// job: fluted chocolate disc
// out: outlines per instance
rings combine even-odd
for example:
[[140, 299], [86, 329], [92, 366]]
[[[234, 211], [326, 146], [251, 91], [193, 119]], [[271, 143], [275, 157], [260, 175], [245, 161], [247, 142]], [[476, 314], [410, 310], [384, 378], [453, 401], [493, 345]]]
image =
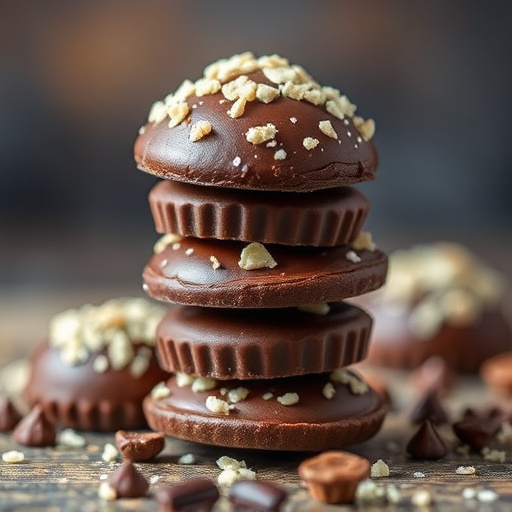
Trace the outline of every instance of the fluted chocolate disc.
[[[314, 374], [298, 377], [248, 381], [224, 381], [214, 389], [206, 391], [193, 391], [190, 386], [178, 387], [174, 376], [166, 383], [170, 391], [169, 396], [162, 398], [147, 397], [144, 402], [144, 411], [149, 424], [152, 429], [174, 437], [200, 443], [241, 448], [296, 451], [318, 451], [337, 448], [364, 441], [373, 436], [382, 424], [387, 408], [378, 394], [370, 388], [362, 394], [353, 394], [348, 385], [330, 382], [328, 374]], [[228, 413], [212, 412], [206, 405], [207, 401], [226, 400], [228, 391], [241, 387], [249, 392], [244, 399], [233, 404]], [[333, 395], [327, 399], [324, 387], [332, 383]], [[287, 401], [295, 395], [298, 401], [294, 403]]]
[[[233, 242], [187, 238], [178, 243], [170, 244], [150, 259], [143, 272], [144, 289], [152, 297], [158, 300], [196, 306], [236, 308], [279, 308], [314, 303], [333, 302], [360, 295], [378, 288], [384, 283], [387, 269], [387, 259], [384, 252], [363, 250], [356, 253], [348, 246], [329, 248], [312, 248], [271, 245], [265, 246], [277, 264], [274, 268], [260, 268], [248, 271], [239, 266], [242, 251], [248, 244]], [[353, 255], [358, 258], [354, 262]]]
[[158, 349], [162, 367], [171, 372], [179, 372], [222, 379], [243, 379], [272, 378], [330, 371], [361, 361], [365, 357], [372, 324], [371, 317], [359, 308], [342, 303], [332, 303], [327, 314], [314, 314], [294, 308], [259, 310], [248, 310], [218, 309], [184, 306], [172, 308], [159, 325], [157, 331]]
[[349, 187], [344, 187], [308, 193], [288, 193], [260, 192], [196, 186], [164, 179], [150, 191], [149, 200], [157, 232], [178, 234], [185, 237], [212, 238], [224, 240], [235, 240], [292, 245], [331, 246], [343, 245], [355, 239], [361, 229], [370, 208], [369, 202], [361, 192]]

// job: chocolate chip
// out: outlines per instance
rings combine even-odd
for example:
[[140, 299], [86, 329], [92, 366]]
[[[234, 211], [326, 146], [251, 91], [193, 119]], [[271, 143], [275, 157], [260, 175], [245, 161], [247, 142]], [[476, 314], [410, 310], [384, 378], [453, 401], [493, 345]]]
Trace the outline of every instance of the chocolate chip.
[[149, 484], [133, 465], [133, 463], [129, 460], [124, 460], [120, 467], [108, 478], [107, 482], [111, 488], [116, 491], [117, 498], [136, 498], [144, 496], [147, 492], [149, 488]]
[[459, 421], [454, 423], [452, 426], [454, 433], [461, 442], [470, 446], [476, 450], [480, 450], [488, 445], [494, 438], [501, 429], [501, 416], [497, 415], [489, 415], [483, 416], [473, 411], [471, 414], [467, 414]]
[[144, 461], [152, 459], [163, 450], [165, 443], [164, 435], [160, 433], [129, 433], [123, 430], [118, 430], [115, 435], [115, 442], [117, 447], [123, 458], [133, 461]]
[[418, 424], [428, 419], [435, 424], [440, 424], [447, 423], [448, 420], [446, 412], [440, 402], [436, 392], [430, 391], [421, 397], [411, 412], [410, 417], [412, 422]]
[[12, 434], [13, 439], [18, 443], [24, 445], [41, 447], [54, 445], [56, 440], [56, 431], [52, 423], [47, 420], [41, 405], [37, 404], [33, 408], [17, 425]]
[[241, 480], [232, 484], [229, 494], [229, 500], [234, 505], [235, 511], [276, 512], [286, 498], [287, 492], [282, 488], [270, 482], [265, 482], [250, 480]]
[[209, 512], [219, 497], [219, 493], [218, 489], [213, 481], [207, 478], [196, 478], [171, 486], [162, 488], [157, 492], [156, 499], [160, 506], [160, 512]]
[[429, 420], [425, 420], [415, 434], [410, 440], [406, 447], [407, 453], [413, 458], [422, 460], [427, 459], [434, 460], [442, 458], [447, 454], [448, 450], [444, 441], [433, 424]]
[[0, 432], [7, 432], [13, 430], [22, 418], [22, 417], [10, 399], [6, 397], [0, 397]]

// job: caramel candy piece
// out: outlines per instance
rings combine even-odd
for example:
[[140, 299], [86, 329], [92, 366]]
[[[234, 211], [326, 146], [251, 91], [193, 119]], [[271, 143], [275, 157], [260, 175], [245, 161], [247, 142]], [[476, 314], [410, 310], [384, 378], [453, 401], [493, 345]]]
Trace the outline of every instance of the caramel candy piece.
[[41, 447], [54, 445], [56, 440], [56, 432], [53, 424], [48, 421], [41, 405], [35, 405], [30, 413], [21, 420], [13, 431], [12, 436], [17, 443], [28, 446]]
[[153, 458], [163, 450], [165, 443], [164, 435], [160, 433], [129, 433], [123, 430], [120, 430], [115, 433], [115, 442], [118, 449], [124, 458], [136, 462], [149, 460]]
[[158, 502], [160, 506], [159, 508], [160, 512], [209, 512], [219, 497], [219, 493], [218, 489], [213, 481], [207, 478], [196, 478], [171, 486], [160, 489], [156, 496]]
[[13, 430], [22, 418], [22, 417], [10, 399], [6, 397], [0, 397], [0, 432], [7, 432]]
[[423, 460], [434, 460], [443, 458], [448, 452], [447, 446], [434, 425], [428, 419], [423, 422], [418, 430], [408, 443], [406, 449], [407, 453], [413, 458]]
[[266, 482], [250, 480], [240, 480], [231, 485], [229, 496], [229, 500], [234, 506], [236, 511], [273, 512], [278, 511], [281, 504], [286, 498], [287, 494], [285, 490], [278, 486], [270, 482]]
[[298, 470], [300, 478], [306, 483], [311, 494], [314, 498], [325, 503], [336, 504], [346, 503], [353, 503], [358, 483], [363, 480], [369, 478], [371, 464], [367, 459], [351, 453], [340, 451], [328, 451], [300, 463]]
[[117, 498], [136, 498], [144, 496], [147, 492], [149, 488], [149, 484], [133, 465], [133, 463], [129, 460], [125, 460], [117, 470], [111, 475], [107, 481], [108, 484], [116, 493]]

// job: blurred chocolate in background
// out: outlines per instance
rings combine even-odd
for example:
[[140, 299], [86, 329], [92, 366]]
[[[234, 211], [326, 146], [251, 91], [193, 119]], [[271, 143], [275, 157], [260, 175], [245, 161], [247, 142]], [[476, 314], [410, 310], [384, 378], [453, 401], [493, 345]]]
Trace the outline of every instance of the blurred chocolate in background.
[[0, 285], [11, 287], [48, 287], [86, 284], [140, 286], [140, 274], [156, 238], [146, 197], [155, 179], [137, 170], [132, 155], [133, 142], [153, 102], [177, 87], [185, 77], [196, 79], [211, 61], [250, 49], [258, 55], [278, 53], [305, 67], [322, 84], [336, 86], [359, 106], [360, 115], [376, 119], [376, 142], [381, 160], [377, 181], [361, 186], [374, 205], [367, 226], [384, 249], [441, 239], [463, 242], [506, 272], [512, 272], [512, 143], [511, 101], [512, 81], [512, 1], [489, 2], [432, 0], [428, 2], [297, 0], [243, 2], [235, 0], [123, 0], [72, 2], [66, 0], [29, 1], [0, 3]]

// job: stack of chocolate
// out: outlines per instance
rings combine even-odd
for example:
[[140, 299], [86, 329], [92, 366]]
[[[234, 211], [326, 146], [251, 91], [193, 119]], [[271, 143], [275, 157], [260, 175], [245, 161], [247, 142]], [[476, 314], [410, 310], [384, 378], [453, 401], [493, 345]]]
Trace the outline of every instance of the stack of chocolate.
[[197, 82], [186, 81], [174, 92], [152, 106], [147, 124], [140, 131], [135, 144], [135, 158], [140, 169], [163, 178], [150, 192], [150, 203], [157, 231], [164, 233], [143, 273], [145, 291], [156, 300], [179, 304], [170, 310], [157, 329], [158, 351], [163, 368], [174, 375], [144, 400], [144, 412], [151, 428], [181, 439], [223, 446], [279, 450], [324, 450], [363, 441], [376, 433], [386, 413], [386, 404], [359, 376], [345, 368], [365, 358], [373, 320], [363, 311], [342, 301], [378, 288], [385, 282], [387, 258], [361, 229], [369, 209], [368, 199], [348, 185], [375, 178], [377, 154], [372, 142], [374, 122], [354, 115], [356, 107], [336, 89], [318, 85], [305, 70], [276, 55], [256, 59], [250, 52], [212, 63]]

